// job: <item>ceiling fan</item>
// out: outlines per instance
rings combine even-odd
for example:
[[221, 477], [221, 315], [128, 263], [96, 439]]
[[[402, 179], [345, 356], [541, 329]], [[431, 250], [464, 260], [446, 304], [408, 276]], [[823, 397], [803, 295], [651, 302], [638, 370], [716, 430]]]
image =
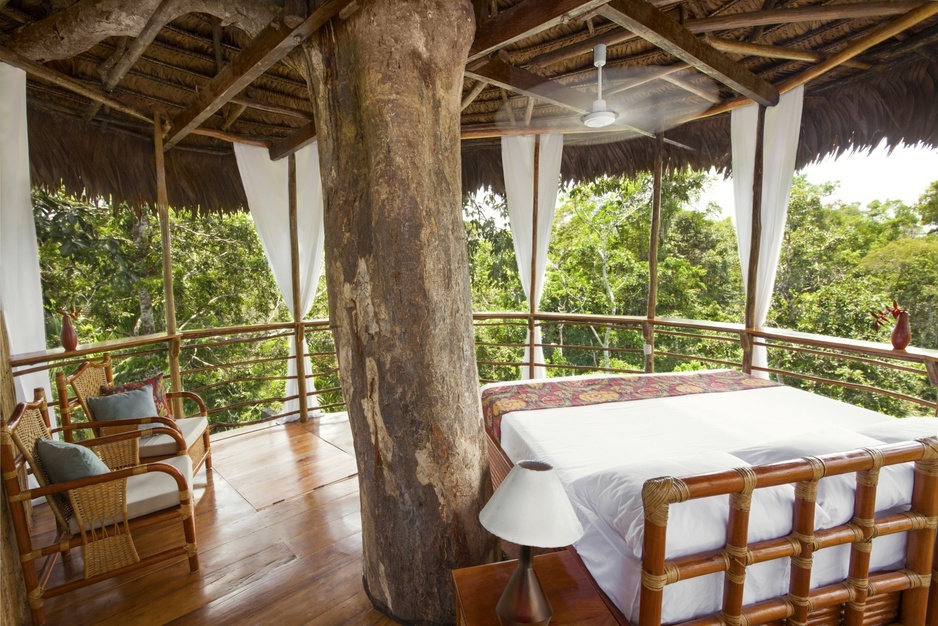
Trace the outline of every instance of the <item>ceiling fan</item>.
[[[545, 79], [536, 89], [534, 110], [541, 108], [546, 115], [533, 117], [531, 125], [549, 132], [552, 127], [566, 134], [565, 144], [592, 144], [614, 142], [640, 137], [649, 137], [679, 125], [698, 116], [720, 100], [719, 87], [713, 79], [685, 63], [675, 62], [659, 65], [641, 65], [625, 59], [615, 60], [605, 44], [598, 44], [594, 49], [592, 66], [596, 68], [595, 83], [590, 72], [584, 70], [561, 79]], [[495, 120], [506, 127], [518, 128], [514, 112], [518, 97], [512, 103], [508, 98]], [[582, 101], [585, 94], [595, 95], [591, 105], [579, 105], [579, 113], [558, 111], [558, 102]]]
[[607, 108], [607, 102], [603, 99], [602, 84], [602, 70], [606, 63], [606, 44], [598, 44], [594, 49], [594, 57], [593, 64], [597, 69], [597, 98], [593, 103], [591, 112], [583, 116], [582, 121], [587, 127], [594, 128], [603, 128], [613, 124], [618, 117], [617, 113]]

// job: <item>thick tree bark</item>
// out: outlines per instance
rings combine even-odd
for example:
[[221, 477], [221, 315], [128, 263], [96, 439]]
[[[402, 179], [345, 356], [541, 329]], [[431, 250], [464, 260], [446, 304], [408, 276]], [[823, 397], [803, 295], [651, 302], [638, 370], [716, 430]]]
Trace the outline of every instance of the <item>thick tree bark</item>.
[[[81, 0], [65, 10], [54, 12], [47, 18], [21, 28], [7, 44], [9, 48], [30, 59], [44, 61], [71, 57], [87, 50], [104, 39], [113, 36], [136, 37], [162, 0]], [[202, 0], [178, 0], [166, 16], [166, 23], [184, 14], [199, 12], [209, 14], [221, 20], [222, 25], [236, 27], [253, 37], [281, 12], [275, 4], [258, 1]]]
[[492, 559], [495, 540], [481, 528], [477, 518], [489, 486], [474, 351], [466, 243], [460, 204], [459, 102], [463, 67], [475, 26], [470, 0], [365, 1], [345, 23], [335, 19], [312, 40], [306, 50], [318, 124], [325, 204], [326, 262], [331, 320], [339, 357], [341, 379], [352, 427], [361, 485], [365, 588], [377, 607], [403, 622], [422, 624], [453, 623], [454, 601], [449, 570]]

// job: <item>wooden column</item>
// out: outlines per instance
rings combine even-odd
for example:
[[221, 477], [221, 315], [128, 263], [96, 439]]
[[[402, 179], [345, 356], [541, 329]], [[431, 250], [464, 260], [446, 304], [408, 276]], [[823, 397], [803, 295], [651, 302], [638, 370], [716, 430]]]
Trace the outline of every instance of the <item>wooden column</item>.
[[[766, 107], [759, 105], [756, 133], [756, 145], [754, 161], [752, 215], [750, 250], [748, 268], [745, 311], [745, 327], [747, 332], [752, 330], [755, 326], [755, 308], [757, 281], [757, 275], [760, 257], [762, 225], [761, 216], [763, 180], [763, 138]], [[743, 358], [743, 371], [751, 374], [754, 348], [751, 339], [745, 342]]]
[[[157, 203], [160, 225], [164, 284], [164, 302], [166, 327], [169, 343], [169, 360], [172, 391], [178, 392], [183, 390], [179, 363], [180, 343], [177, 332], [173, 287], [171, 252], [171, 236], [169, 220], [163, 142], [162, 117], [157, 111], [154, 118], [154, 139]], [[173, 414], [179, 416], [183, 415], [181, 398], [173, 398]]]
[[539, 153], [539, 135], [535, 135], [533, 168], [532, 237], [531, 272], [530, 280], [528, 330], [529, 338], [529, 379], [535, 379], [535, 316], [537, 308], [536, 299], [537, 276], [538, 222]]
[[653, 174], [653, 198], [649, 253], [649, 287], [647, 307], [647, 320], [643, 326], [643, 331], [645, 343], [645, 373], [654, 373], [654, 320], [656, 315], [657, 283], [657, 262], [659, 238], [662, 187], [663, 167], [663, 150], [664, 134], [659, 132], [656, 136], [655, 153], [655, 162]]
[[[0, 500], [0, 582], [3, 586], [3, 601], [0, 605], [0, 624], [18, 624], [27, 623], [27, 615], [29, 608], [23, 570], [19, 556], [14, 528], [12, 522], [12, 512], [6, 500], [6, 480], [2, 480], [4, 495]], [[16, 404], [15, 399], [14, 380], [10, 360], [9, 342], [2, 308], [0, 308], [0, 415], [5, 421], [11, 417]]]
[[307, 392], [305, 362], [305, 337], [303, 321], [304, 312], [301, 304], [297, 211], [297, 187], [295, 154], [290, 154], [288, 160], [289, 227], [290, 231], [291, 253], [291, 268], [295, 353], [300, 419], [301, 423], [306, 423], [308, 419]]

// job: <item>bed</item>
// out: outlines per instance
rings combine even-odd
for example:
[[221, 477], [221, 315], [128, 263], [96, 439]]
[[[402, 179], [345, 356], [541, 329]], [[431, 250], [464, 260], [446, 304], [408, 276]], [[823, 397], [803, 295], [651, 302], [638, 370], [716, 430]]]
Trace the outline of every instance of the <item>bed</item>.
[[851, 624], [938, 624], [938, 581], [932, 582], [938, 493], [938, 420], [929, 417], [901, 420], [731, 370], [671, 374], [558, 378], [535, 382], [492, 383], [481, 390], [493, 481], [497, 487], [515, 461], [534, 458], [554, 465], [586, 533], [573, 547], [624, 622], [635, 626], [772, 623]]

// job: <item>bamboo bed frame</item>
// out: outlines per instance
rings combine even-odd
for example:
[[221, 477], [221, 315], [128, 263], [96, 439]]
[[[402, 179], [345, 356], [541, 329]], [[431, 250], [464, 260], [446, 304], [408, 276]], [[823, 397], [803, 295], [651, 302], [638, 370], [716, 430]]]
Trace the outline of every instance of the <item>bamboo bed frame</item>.
[[[664, 587], [677, 581], [718, 572], [725, 572], [722, 611], [681, 623], [690, 626], [746, 626], [760, 624], [876, 626], [899, 623], [908, 626], [938, 626], [938, 552], [936, 548], [936, 521], [938, 517], [938, 436], [881, 447], [681, 478], [665, 477], [647, 480], [642, 493], [645, 513], [639, 624], [633, 626], [660, 626]], [[726, 547], [672, 560], [664, 558], [669, 506], [693, 499], [726, 494], [731, 495]], [[747, 543], [749, 510], [753, 490], [792, 483], [796, 491], [791, 535], [751, 544]], [[857, 472], [854, 518], [847, 524], [815, 532], [814, 517], [818, 481], [821, 477]], [[875, 518], [874, 509], [879, 468], [908, 461], [915, 464], [911, 511]], [[746, 565], [790, 557], [792, 565], [788, 595], [743, 607]], [[851, 544], [849, 574], [846, 581], [811, 590], [810, 582], [813, 552], [847, 543]], [[908, 531], [905, 569], [869, 574], [870, 552], [874, 537]], [[514, 464], [487, 431], [490, 470], [494, 487], [498, 488]], [[608, 597], [602, 596], [621, 624], [628, 626], [629, 622]]]

